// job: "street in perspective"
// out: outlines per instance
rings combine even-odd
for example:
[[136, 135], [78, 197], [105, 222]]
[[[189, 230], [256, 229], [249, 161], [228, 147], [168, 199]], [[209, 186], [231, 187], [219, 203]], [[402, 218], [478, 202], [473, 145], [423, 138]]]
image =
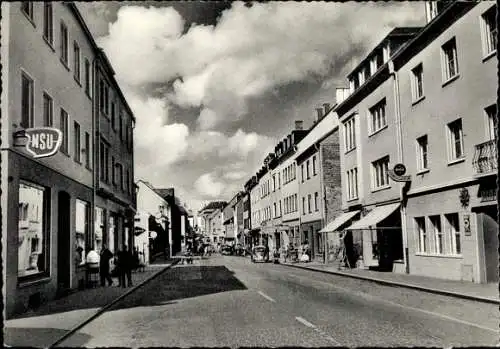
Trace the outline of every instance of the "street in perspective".
[[116, 2], [22, 2], [2, 2], [0, 50], [2, 70], [0, 154], [0, 218], [2, 251], [4, 347], [415, 347], [500, 346], [500, 326], [498, 205], [497, 6], [495, 1], [333, 2], [206, 2], [200, 1]]

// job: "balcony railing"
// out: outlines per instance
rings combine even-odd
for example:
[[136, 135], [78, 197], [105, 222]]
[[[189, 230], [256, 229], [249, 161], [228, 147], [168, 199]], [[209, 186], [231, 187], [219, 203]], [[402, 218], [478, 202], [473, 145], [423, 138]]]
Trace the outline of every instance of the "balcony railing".
[[490, 140], [480, 144], [477, 144], [475, 148], [475, 152], [473, 160], [473, 165], [475, 170], [477, 174], [484, 174], [496, 171], [498, 166], [497, 165], [497, 142], [494, 138], [494, 140]]

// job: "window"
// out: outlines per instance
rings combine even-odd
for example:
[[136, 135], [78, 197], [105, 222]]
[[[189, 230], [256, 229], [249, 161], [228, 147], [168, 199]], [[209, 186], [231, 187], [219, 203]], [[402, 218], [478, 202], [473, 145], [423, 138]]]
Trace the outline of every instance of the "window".
[[308, 194], [308, 212], [311, 213], [312, 213], [312, 207], [311, 203], [312, 199], [311, 194]]
[[49, 202], [46, 189], [40, 186], [26, 182], [21, 181], [19, 185], [19, 197], [18, 206], [19, 210], [18, 225], [18, 276], [23, 277], [42, 273], [49, 272], [50, 245], [48, 243], [48, 232]]
[[91, 155], [90, 140], [90, 136], [88, 132], [85, 132], [85, 164], [88, 169], [91, 169]]
[[100, 179], [105, 182], [109, 182], [109, 149], [106, 143], [102, 141], [100, 143], [100, 166], [101, 164], [100, 171]]
[[427, 135], [426, 135], [419, 137], [417, 140], [417, 162], [418, 170], [420, 171], [428, 169], [428, 159], [427, 155], [428, 151], [428, 140]]
[[461, 239], [459, 225], [459, 218], [458, 213], [453, 213], [451, 214], [444, 214], [448, 224], [448, 236], [447, 238], [450, 243], [450, 253], [456, 255], [461, 255]]
[[438, 15], [438, 8], [437, 1], [430, 1], [426, 3], [426, 6], [427, 22], [429, 22]]
[[415, 217], [415, 224], [418, 235], [418, 252], [424, 253], [427, 252], [427, 236], [425, 222], [425, 217]]
[[441, 223], [440, 216], [436, 215], [438, 216], [430, 216], [429, 218], [433, 228], [433, 232], [435, 240], [435, 250], [436, 254], [443, 254], [444, 252], [444, 245], [443, 233], [441, 227]]
[[305, 179], [304, 176], [304, 164], [302, 164], [301, 167], [301, 173], [302, 181], [303, 183]]
[[111, 158], [111, 180], [113, 185], [116, 186], [116, 180], [115, 163], [115, 158], [113, 155]]
[[449, 124], [448, 125], [449, 150], [449, 160], [452, 161], [464, 157], [463, 135], [462, 128], [462, 123], [461, 119], [457, 119], [457, 120]]
[[74, 124], [74, 158], [76, 162], [81, 163], [81, 142], [80, 127], [79, 123], [75, 121]]
[[109, 88], [107, 84], [104, 80], [101, 80], [99, 85], [100, 89], [99, 100], [100, 98], [100, 109], [103, 114], [108, 115], [109, 107]]
[[273, 177], [273, 192], [275, 192], [277, 187], [276, 178], [274, 174], [273, 173], [272, 179]]
[[21, 120], [20, 127], [27, 128], [34, 127], [34, 82], [27, 74], [23, 72], [22, 75], [22, 80], [21, 103]]
[[355, 125], [355, 118], [353, 115], [348, 121], [344, 122], [344, 141], [346, 152], [351, 150], [355, 148], [356, 146]]
[[80, 63], [80, 48], [77, 42], [75, 40], [74, 44], [73, 49], [74, 47], [74, 76], [77, 82], [80, 83], [81, 74]]
[[302, 197], [302, 202], [303, 212], [304, 216], [306, 214], [305, 203], [305, 197]]
[[295, 213], [298, 209], [298, 195], [296, 194], [294, 194], [294, 200], [292, 202], [293, 210]]
[[356, 167], [346, 172], [348, 173], [347, 174], [347, 199], [349, 200], [358, 198], [358, 188], [357, 173], [357, 169]]
[[69, 126], [69, 116], [67, 112], [63, 109], [61, 107], [60, 114], [60, 128], [63, 134], [63, 137], [61, 146], [61, 150], [64, 154], [69, 155]]
[[496, 5], [494, 5], [482, 15], [482, 23], [483, 31], [482, 29], [483, 39], [483, 46], [484, 56], [488, 55], [493, 52], [497, 50], [497, 34], [496, 11]]
[[280, 199], [279, 204], [279, 216], [282, 216], [282, 203]]
[[314, 200], [315, 210], [316, 212], [319, 211], [318, 202], [319, 195], [318, 192], [315, 192], [314, 196]]
[[43, 118], [44, 126], [51, 127], [53, 126], [53, 100], [48, 94], [44, 92], [43, 95]]
[[47, 42], [51, 45], [53, 45], [53, 10], [52, 3], [50, 2], [44, 2], [44, 13], [43, 32], [43, 36]]
[[123, 140], [123, 115], [121, 111], [120, 110], [119, 117], [119, 135], [121, 140]]
[[117, 164], [118, 178], [118, 183], [119, 187], [123, 192], [125, 188], [124, 185], [124, 180], [123, 165], [121, 164]]
[[498, 123], [497, 108], [496, 104], [494, 104], [484, 109], [487, 115], [488, 133], [489, 140], [493, 140], [497, 138]]
[[111, 102], [111, 123], [113, 130], [117, 131], [116, 130], [116, 124], [115, 107], [115, 103], [113, 102]]
[[418, 65], [412, 69], [411, 74], [412, 72], [412, 94], [413, 100], [414, 102], [420, 99], [424, 96], [423, 85], [423, 66], [424, 65], [420, 64]]
[[131, 194], [131, 182], [130, 184], [131, 179], [130, 175], [130, 171], [128, 168], [126, 171], [126, 190], [128, 194]]
[[388, 186], [389, 184], [388, 168], [389, 160], [389, 156], [383, 158], [376, 161], [372, 162], [372, 185], [373, 189], [376, 189]]
[[76, 241], [76, 259], [79, 266], [85, 265], [86, 260], [86, 256], [88, 248], [88, 242], [90, 242], [89, 235], [89, 217], [90, 219], [89, 203], [78, 199], [76, 201], [75, 225]]
[[455, 38], [452, 39], [442, 46], [443, 66], [443, 81], [445, 82], [458, 75], [459, 72], [458, 69], [457, 51]]
[[88, 59], [86, 57], [85, 62], [85, 73], [84, 71], [85, 77], [85, 92], [90, 98], [90, 93], [91, 87], [90, 89], [91, 83], [91, 74], [90, 63]]
[[60, 27], [61, 34], [60, 38], [61, 60], [67, 67], [69, 59], [68, 44], [69, 39], [67, 26], [66, 26], [64, 22], [61, 22]]
[[307, 178], [309, 181], [310, 177], [310, 171], [309, 160], [307, 160], [306, 165], [306, 170]]
[[275, 203], [273, 203], [274, 211], [274, 217], [277, 217], [277, 204]]
[[378, 103], [370, 109], [371, 131], [373, 133], [381, 129], [386, 126], [386, 122], [385, 111], [386, 102], [385, 98], [380, 102]]
[[316, 156], [313, 156], [312, 162], [313, 170], [313, 174], [314, 176], [317, 175], [316, 166]]
[[33, 2], [29, 1], [23, 1], [21, 4], [21, 8], [23, 13], [30, 19], [33, 21]]
[[95, 215], [94, 220], [95, 218], [94, 227], [94, 247], [97, 252], [98, 252], [102, 249], [102, 245], [104, 236], [105, 228], [106, 230], [105, 224], [106, 220], [105, 219], [105, 213], [104, 209], [99, 207], [95, 207]]

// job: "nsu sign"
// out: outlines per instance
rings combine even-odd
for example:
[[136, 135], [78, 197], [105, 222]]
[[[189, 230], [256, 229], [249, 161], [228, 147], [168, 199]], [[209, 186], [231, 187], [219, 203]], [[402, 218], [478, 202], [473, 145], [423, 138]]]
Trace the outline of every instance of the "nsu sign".
[[25, 145], [27, 151], [35, 158], [49, 157], [55, 155], [58, 151], [62, 143], [63, 135], [59, 129], [48, 127], [42, 127], [38, 128], [28, 128], [22, 131], [17, 132], [14, 136], [16, 138], [27, 138], [27, 141]]

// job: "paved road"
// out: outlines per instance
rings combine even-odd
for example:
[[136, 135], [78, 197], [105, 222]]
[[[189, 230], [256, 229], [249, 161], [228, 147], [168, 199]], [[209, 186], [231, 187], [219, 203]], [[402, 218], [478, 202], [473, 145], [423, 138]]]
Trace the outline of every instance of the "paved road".
[[152, 346], [228, 346], [232, 347], [245, 346], [410, 346], [493, 345], [498, 342], [498, 307], [421, 293], [417, 291], [375, 285], [362, 281], [271, 264], [253, 264], [247, 258], [218, 256], [191, 266], [178, 266], [159, 277], [84, 328], [61, 344], [63, 346], [122, 346], [129, 347]]

